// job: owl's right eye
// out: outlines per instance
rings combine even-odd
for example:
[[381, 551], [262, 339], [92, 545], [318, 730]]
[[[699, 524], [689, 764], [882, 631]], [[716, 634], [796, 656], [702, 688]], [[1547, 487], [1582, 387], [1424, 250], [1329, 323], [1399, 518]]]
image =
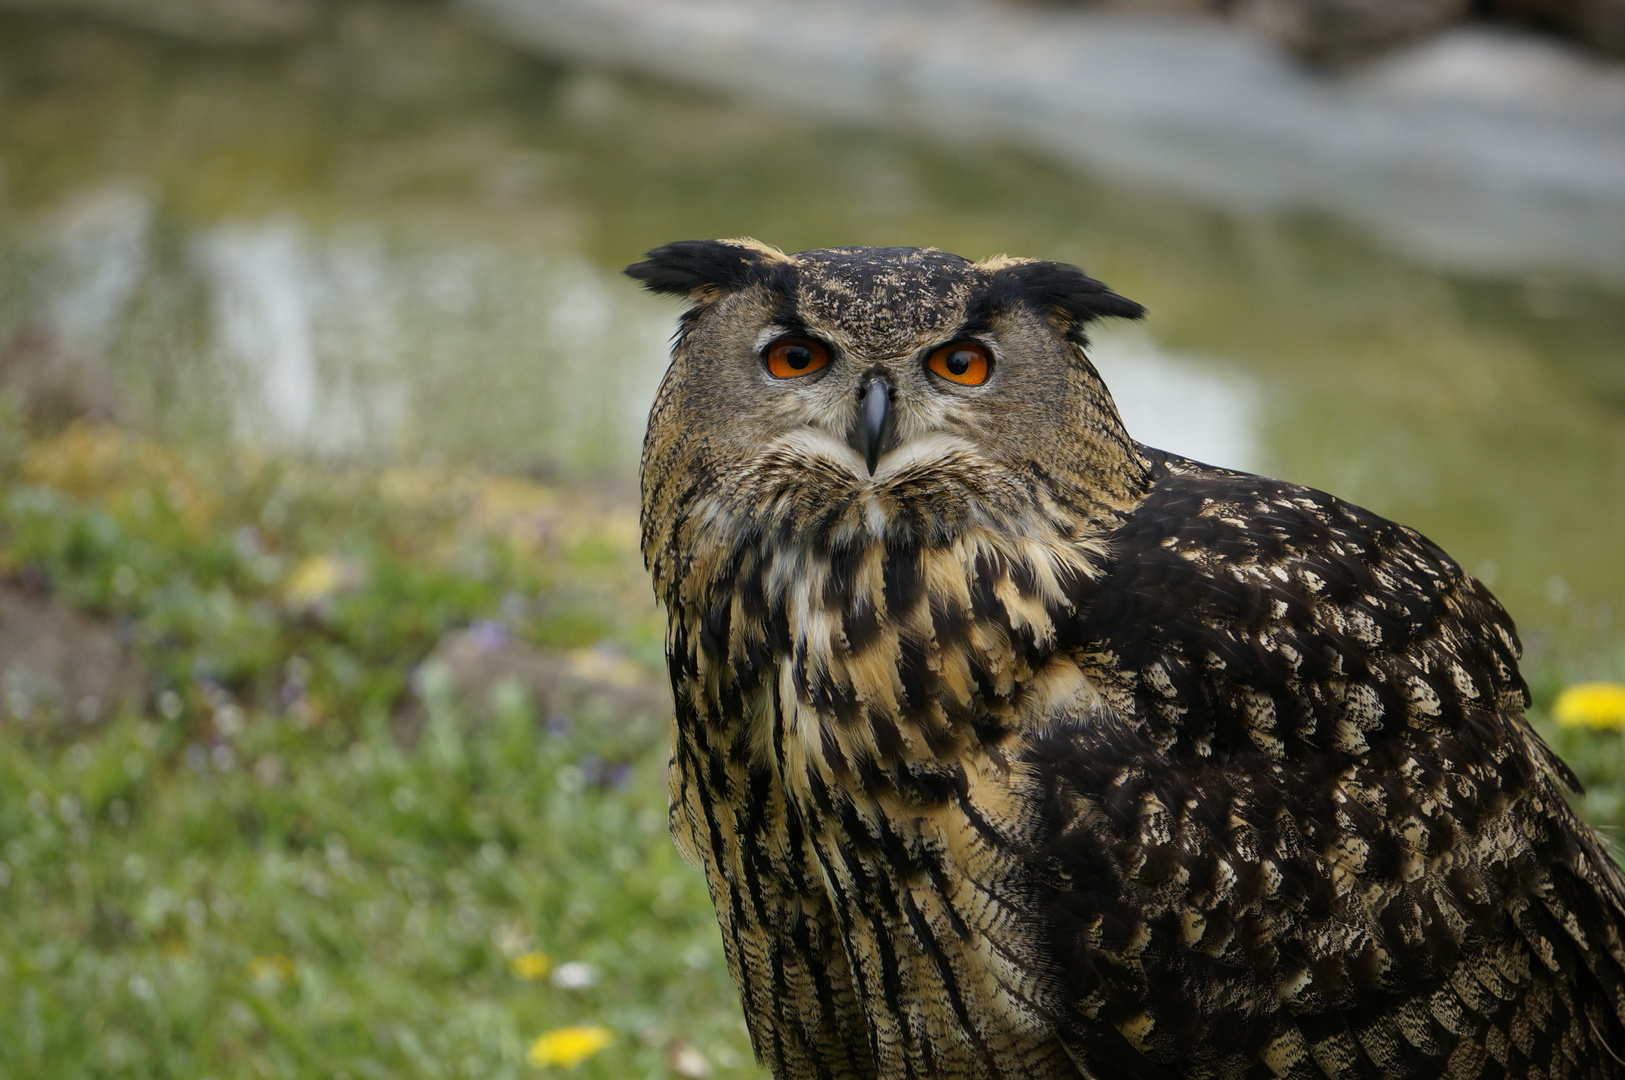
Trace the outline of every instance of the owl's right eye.
[[765, 361], [769, 373], [778, 379], [789, 379], [808, 375], [825, 367], [829, 361], [828, 350], [822, 343], [806, 338], [786, 337], [773, 342], [766, 348]]

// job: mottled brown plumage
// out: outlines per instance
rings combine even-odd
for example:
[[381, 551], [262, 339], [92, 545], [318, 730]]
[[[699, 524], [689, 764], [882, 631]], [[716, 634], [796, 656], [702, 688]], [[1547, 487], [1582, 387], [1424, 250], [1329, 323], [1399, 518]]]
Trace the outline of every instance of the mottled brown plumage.
[[[676, 706], [670, 806], [676, 842], [705, 871], [757, 1054], [781, 1080], [834, 1078], [1596, 1078], [1625, 1076], [1625, 891], [1613, 862], [1563, 800], [1574, 779], [1528, 727], [1513, 624], [1492, 596], [1423, 536], [1318, 491], [1198, 464], [1133, 442], [1084, 352], [1084, 324], [1140, 310], [1069, 266], [1003, 259], [976, 264], [930, 249], [835, 249], [788, 256], [750, 241], [670, 244], [628, 271], [654, 289], [691, 300], [650, 421], [643, 462], [643, 548], [669, 619], [668, 654]], [[926, 368], [932, 349], [959, 340], [980, 342], [994, 358], [991, 379], [961, 387]], [[769, 375], [763, 350], [785, 334], [822, 344], [829, 364], [796, 379]], [[877, 385], [890, 393], [887, 426], [865, 427], [858, 410]]]

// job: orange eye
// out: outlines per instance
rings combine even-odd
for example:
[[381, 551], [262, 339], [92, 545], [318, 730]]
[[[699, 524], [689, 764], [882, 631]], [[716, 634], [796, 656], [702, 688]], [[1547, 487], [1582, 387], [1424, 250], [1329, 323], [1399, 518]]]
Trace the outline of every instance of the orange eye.
[[782, 338], [770, 344], [766, 352], [766, 363], [768, 371], [776, 378], [787, 379], [808, 375], [826, 366], [830, 360], [826, 347], [818, 342], [804, 338]]
[[977, 386], [986, 382], [991, 372], [991, 359], [984, 347], [974, 342], [963, 341], [949, 344], [936, 350], [930, 355], [927, 365], [932, 372], [952, 382], [969, 386]]

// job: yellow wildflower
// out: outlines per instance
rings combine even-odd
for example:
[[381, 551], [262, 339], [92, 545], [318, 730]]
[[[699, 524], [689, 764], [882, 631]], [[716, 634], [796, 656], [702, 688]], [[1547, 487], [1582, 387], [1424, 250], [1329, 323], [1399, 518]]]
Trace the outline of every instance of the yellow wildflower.
[[28, 449], [21, 463], [21, 474], [30, 482], [49, 486], [79, 498], [126, 505], [137, 492], [144, 499], [161, 490], [189, 529], [200, 530], [211, 520], [212, 502], [199, 479], [181, 461], [154, 442], [107, 425], [77, 421], [55, 435], [41, 440]]
[[547, 974], [551, 967], [551, 960], [546, 954], [535, 951], [526, 951], [514, 957], [510, 962], [511, 971], [518, 977], [528, 981], [540, 980]]
[[613, 1037], [609, 1029], [599, 1026], [573, 1026], [552, 1030], [543, 1034], [530, 1045], [526, 1058], [531, 1065], [540, 1068], [555, 1065], [572, 1068], [610, 1045]]
[[649, 680], [648, 672], [635, 661], [612, 650], [599, 647], [572, 650], [568, 655], [569, 673], [582, 681], [600, 683], [623, 688], [634, 688], [647, 685]]
[[361, 584], [362, 574], [359, 567], [351, 561], [328, 555], [322, 555], [305, 559], [294, 568], [285, 581], [283, 591], [286, 602], [295, 609], [307, 609], [317, 606], [342, 590], [351, 589]]
[[291, 982], [295, 973], [293, 961], [287, 955], [275, 954], [276, 955], [256, 956], [247, 963], [246, 972], [250, 980], [257, 983], [266, 983], [277, 984]]
[[1574, 685], [1564, 690], [1558, 698], [1554, 708], [1554, 715], [1559, 724], [1566, 727], [1585, 727], [1615, 729], [1625, 727], [1625, 685], [1605, 682], [1594, 682]]

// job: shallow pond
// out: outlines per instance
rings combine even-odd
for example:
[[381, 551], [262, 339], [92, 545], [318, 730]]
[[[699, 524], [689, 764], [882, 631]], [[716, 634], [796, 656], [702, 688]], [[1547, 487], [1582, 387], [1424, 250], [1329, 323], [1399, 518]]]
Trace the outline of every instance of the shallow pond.
[[1586, 675], [1625, 666], [1625, 300], [1618, 288], [1559, 273], [1523, 279], [1443, 273], [1405, 260], [1360, 231], [1314, 215], [1243, 216], [1088, 178], [1030, 153], [981, 143], [946, 146], [884, 132], [824, 127], [657, 83], [530, 60], [421, 6], [344, 6], [323, 41], [288, 48], [210, 50], [80, 21], [0, 17], [0, 366], [60, 365], [101, 383], [109, 411], [174, 438], [233, 441], [340, 456], [472, 461], [573, 482], [631, 487], [644, 415], [663, 365], [675, 306], [640, 294], [617, 270], [657, 243], [689, 237], [753, 235], [790, 250], [840, 243], [930, 244], [977, 258], [1001, 251], [1074, 261], [1151, 309], [1145, 324], [1102, 330], [1094, 355], [1143, 441], [1324, 487], [1422, 529], [1492, 584], [1517, 617], [1534, 654]]

